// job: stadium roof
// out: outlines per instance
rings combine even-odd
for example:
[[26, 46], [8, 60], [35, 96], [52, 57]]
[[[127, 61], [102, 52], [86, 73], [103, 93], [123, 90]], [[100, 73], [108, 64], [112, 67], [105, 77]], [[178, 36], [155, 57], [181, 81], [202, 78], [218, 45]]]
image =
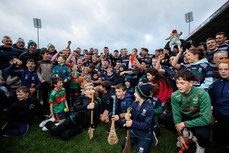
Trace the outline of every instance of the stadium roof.
[[209, 17], [200, 25], [190, 34], [184, 39], [187, 40], [193, 40], [194, 43], [205, 42], [207, 38], [215, 38], [215, 34], [218, 32], [226, 32], [229, 37], [229, 1], [228, 1], [216, 11]]

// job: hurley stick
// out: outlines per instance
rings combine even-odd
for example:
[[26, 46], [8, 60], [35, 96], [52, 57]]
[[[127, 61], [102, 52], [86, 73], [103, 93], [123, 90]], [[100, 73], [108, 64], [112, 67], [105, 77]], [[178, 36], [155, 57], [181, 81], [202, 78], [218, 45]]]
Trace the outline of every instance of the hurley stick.
[[[31, 85], [31, 89], [34, 88], [35, 84], [32, 83]], [[30, 94], [33, 95], [33, 93]]]
[[[117, 144], [118, 143], [118, 139], [115, 129], [115, 121], [116, 120], [112, 119], [112, 123], [110, 132], [108, 138], [108, 143], [111, 145]], [[115, 114], [115, 105], [116, 99], [115, 101], [116, 96], [112, 96], [113, 100], [113, 111], [112, 116], [116, 115]]]
[[[125, 147], [123, 151], [123, 153], [131, 153], [131, 149], [130, 136], [130, 129], [131, 128], [127, 127], [127, 135]], [[130, 112], [132, 109], [133, 108], [128, 108], [127, 111], [128, 116], [130, 116]]]
[[[91, 110], [91, 127], [89, 128], [89, 132], [88, 130], [90, 140], [94, 139], [93, 138], [93, 134], [94, 128], [92, 128], [93, 124], [93, 110]], [[93, 90], [92, 95], [91, 103], [94, 103], [94, 92]]]

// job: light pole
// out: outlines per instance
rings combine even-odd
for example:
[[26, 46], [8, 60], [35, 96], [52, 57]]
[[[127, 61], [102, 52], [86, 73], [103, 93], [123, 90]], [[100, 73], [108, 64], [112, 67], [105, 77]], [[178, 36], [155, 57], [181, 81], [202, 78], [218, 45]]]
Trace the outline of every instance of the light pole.
[[41, 19], [35, 18], [33, 18], [34, 28], [37, 28], [37, 36], [38, 48], [39, 50], [39, 28], [41, 28]]
[[193, 20], [193, 13], [191, 12], [185, 14], [185, 19], [186, 23], [189, 23], [189, 35], [190, 33], [190, 22], [194, 21]]

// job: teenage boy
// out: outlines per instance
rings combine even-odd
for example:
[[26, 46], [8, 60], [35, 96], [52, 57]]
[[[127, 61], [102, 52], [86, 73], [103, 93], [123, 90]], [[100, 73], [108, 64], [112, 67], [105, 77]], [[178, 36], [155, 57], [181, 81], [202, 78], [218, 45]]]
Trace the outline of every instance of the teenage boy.
[[48, 97], [49, 99], [48, 94], [50, 93], [51, 89], [52, 74], [53, 68], [54, 67], [53, 63], [50, 59], [50, 55], [49, 51], [45, 48], [42, 48], [40, 53], [43, 59], [39, 61], [38, 62], [38, 66], [37, 73], [39, 78], [41, 82], [41, 89], [38, 91], [42, 94], [39, 95], [42, 95], [43, 107], [45, 111], [49, 110]]
[[[154, 111], [152, 105], [149, 101], [151, 97], [153, 86], [152, 84], [144, 83], [136, 86], [134, 95], [136, 97], [134, 102], [133, 102], [131, 107], [132, 109], [130, 113], [130, 117], [127, 113], [125, 116], [126, 121], [126, 125], [127, 127], [131, 127], [130, 136], [130, 141], [131, 145], [133, 145], [138, 142], [137, 146], [136, 151], [138, 153], [144, 152], [145, 153], [149, 153], [151, 145], [157, 145], [157, 139], [154, 132], [154, 121], [153, 119], [154, 115]], [[124, 149], [126, 143], [126, 139], [125, 137], [121, 145]]]
[[124, 85], [120, 83], [121, 84], [116, 85], [115, 89], [116, 97], [117, 97], [116, 102], [115, 112], [115, 116], [111, 116], [113, 117], [115, 121], [117, 121], [118, 124], [121, 128], [125, 122], [125, 113], [126, 113], [128, 108], [131, 107], [132, 103], [132, 96], [130, 94], [126, 93], [125, 87]]
[[92, 92], [94, 92], [94, 86], [92, 83], [88, 83], [84, 85], [84, 94], [80, 96], [77, 100], [74, 105], [73, 114], [62, 123], [58, 125], [55, 125], [52, 121], [46, 122], [45, 126], [49, 131], [50, 133], [54, 135], [58, 135], [61, 139], [66, 140], [71, 138], [81, 131], [82, 127], [84, 129], [88, 127], [91, 123], [91, 110], [93, 110], [93, 125], [90, 126], [95, 129], [98, 124], [99, 118], [99, 103], [97, 99], [95, 97], [94, 102], [95, 103], [91, 103], [92, 96]]
[[179, 138], [180, 146], [184, 147], [188, 150], [188, 146], [183, 136], [182, 131], [186, 128], [192, 132], [193, 132], [197, 139], [196, 146], [196, 153], [205, 153], [205, 148], [209, 146], [211, 142], [211, 128], [210, 126], [212, 113], [211, 110], [211, 103], [210, 98], [207, 92], [202, 89], [193, 86], [194, 82], [194, 77], [195, 77], [193, 73], [187, 70], [179, 70], [175, 76], [176, 83], [178, 90], [172, 94], [171, 98], [172, 110], [172, 114], [167, 115], [167, 119], [164, 116], [164, 120], [167, 120], [167, 122], [171, 126], [172, 117], [176, 128]]
[[111, 88], [111, 84], [110, 82], [106, 80], [101, 83], [101, 92], [102, 90], [101, 97], [100, 95], [101, 100], [100, 119], [103, 123], [104, 122], [108, 123], [110, 121], [109, 118], [110, 113], [112, 113], [113, 101], [112, 96], [116, 94], [115, 93], [113, 89]]
[[32, 124], [33, 118], [36, 114], [42, 119], [44, 119], [44, 116], [42, 116], [42, 112], [41, 107], [37, 100], [33, 99], [29, 94], [30, 91], [29, 90], [26, 86], [20, 86], [16, 91], [17, 96], [18, 100], [11, 105], [5, 114], [4, 113], [0, 121], [0, 130], [4, 130], [0, 133], [2, 133], [2, 135], [7, 137], [12, 136], [22, 136], [26, 134], [28, 132], [29, 126], [30, 125]]
[[33, 59], [28, 59], [26, 64], [27, 70], [14, 70], [17, 64], [20, 65], [21, 63], [21, 61], [17, 59], [15, 59], [13, 64], [10, 65], [6, 72], [6, 73], [10, 74], [8, 75], [20, 76], [21, 80], [21, 84], [22, 86], [26, 86], [30, 90], [30, 94], [34, 96], [32, 97], [36, 98], [37, 94], [36, 93], [39, 88], [40, 88], [41, 84], [37, 74], [36, 69], [35, 71], [36, 64], [35, 64]]

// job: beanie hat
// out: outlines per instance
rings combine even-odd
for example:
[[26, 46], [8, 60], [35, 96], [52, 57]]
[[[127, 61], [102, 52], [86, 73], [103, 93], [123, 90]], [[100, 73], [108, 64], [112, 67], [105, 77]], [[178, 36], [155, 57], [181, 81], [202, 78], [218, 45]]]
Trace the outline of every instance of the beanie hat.
[[124, 71], [126, 69], [126, 65], [123, 63], [119, 65], [119, 67], [123, 67]]
[[204, 46], [205, 50], [207, 50], [206, 42], [201, 42], [200, 41], [199, 46], [202, 45]]
[[173, 31], [172, 29], [172, 34], [177, 33], [177, 30], [175, 28]]
[[139, 82], [147, 83], [147, 79], [145, 75], [144, 75], [139, 79], [138, 83]]
[[35, 44], [37, 46], [36, 42], [32, 40], [29, 40], [28, 45], [28, 49], [31, 44]]
[[17, 42], [23, 42], [24, 44], [24, 39], [20, 38], [18, 38]]
[[132, 80], [130, 75], [127, 75], [125, 78], [125, 83], [126, 81], [131, 82], [131, 80]]
[[145, 100], [150, 98], [151, 92], [152, 87], [153, 89], [153, 85], [148, 83], [142, 83], [144, 84], [139, 84], [135, 87], [135, 91], [141, 99]]
[[51, 46], [55, 46], [53, 44], [49, 43], [47, 46], [48, 50]]

